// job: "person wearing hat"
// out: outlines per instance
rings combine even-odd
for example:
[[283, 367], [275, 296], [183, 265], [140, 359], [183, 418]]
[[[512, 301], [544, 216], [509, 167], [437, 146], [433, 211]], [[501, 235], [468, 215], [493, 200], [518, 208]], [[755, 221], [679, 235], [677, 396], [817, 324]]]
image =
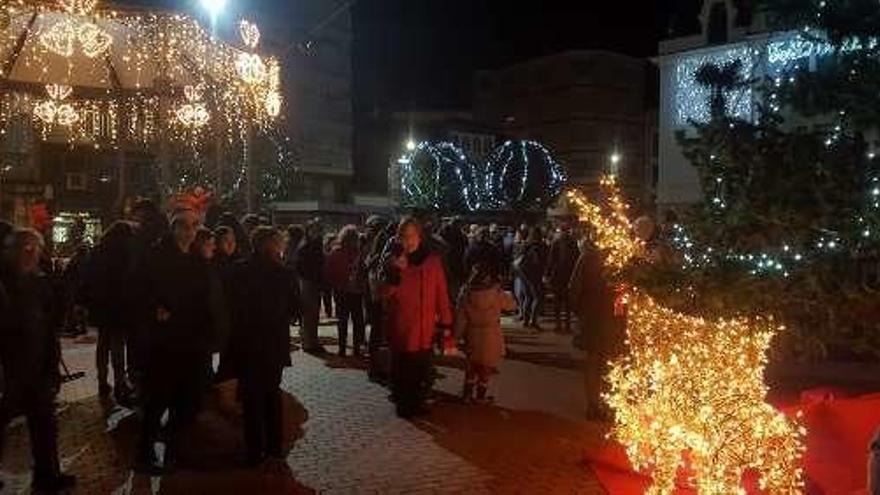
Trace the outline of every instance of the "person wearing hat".
[[18, 229], [6, 236], [3, 268], [0, 277], [0, 349], [0, 358], [5, 374], [5, 388], [0, 407], [0, 452], [2, 452], [6, 427], [13, 417], [20, 413], [26, 417], [29, 430], [33, 463], [32, 489], [38, 492], [55, 492], [70, 489], [75, 485], [75, 477], [62, 473], [59, 460], [55, 397], [60, 387], [61, 379], [59, 371], [60, 353], [57, 331], [59, 321], [57, 308], [53, 306], [52, 289], [40, 265], [44, 245], [42, 236], [33, 229]]

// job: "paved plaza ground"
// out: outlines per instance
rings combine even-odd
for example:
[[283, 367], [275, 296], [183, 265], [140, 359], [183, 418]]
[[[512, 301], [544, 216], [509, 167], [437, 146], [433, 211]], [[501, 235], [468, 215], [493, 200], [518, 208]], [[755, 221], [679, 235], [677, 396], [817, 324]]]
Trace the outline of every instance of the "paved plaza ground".
[[[413, 421], [398, 420], [382, 386], [368, 381], [361, 360], [332, 357], [321, 359], [297, 351], [293, 353], [294, 366], [284, 373], [285, 439], [290, 449], [286, 462], [247, 470], [241, 461], [243, 446], [240, 422], [229, 387], [214, 391], [182, 450], [179, 470], [171, 475], [153, 478], [132, 473], [132, 454], [139, 424], [131, 411], [99, 399], [93, 364], [95, 345], [88, 339], [65, 343], [64, 358], [72, 371], [85, 371], [87, 377], [63, 386], [59, 416], [63, 467], [80, 478], [75, 494], [171, 493], [175, 494], [342, 493], [475, 493], [586, 494], [604, 492], [582, 460], [584, 448], [601, 443], [608, 426], [583, 421], [582, 354], [570, 346], [571, 336], [548, 333], [535, 335], [512, 324], [505, 325], [510, 351], [491, 390], [497, 401], [493, 406], [464, 406], [453, 397], [461, 388], [462, 364], [459, 358], [443, 358], [438, 369], [437, 402], [429, 416]], [[2, 476], [7, 482], [5, 493], [27, 493], [29, 484], [27, 435], [24, 425], [16, 422], [11, 429]], [[321, 335], [329, 340], [335, 333], [335, 327], [323, 326]]]

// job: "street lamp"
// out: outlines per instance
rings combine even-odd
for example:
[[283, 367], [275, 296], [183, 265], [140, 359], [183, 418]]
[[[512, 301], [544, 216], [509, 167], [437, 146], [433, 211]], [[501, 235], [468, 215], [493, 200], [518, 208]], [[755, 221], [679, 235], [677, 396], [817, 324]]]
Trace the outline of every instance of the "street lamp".
[[610, 156], [611, 172], [612, 175], [617, 175], [619, 171], [619, 165], [622, 158], [621, 154], [615, 150]]

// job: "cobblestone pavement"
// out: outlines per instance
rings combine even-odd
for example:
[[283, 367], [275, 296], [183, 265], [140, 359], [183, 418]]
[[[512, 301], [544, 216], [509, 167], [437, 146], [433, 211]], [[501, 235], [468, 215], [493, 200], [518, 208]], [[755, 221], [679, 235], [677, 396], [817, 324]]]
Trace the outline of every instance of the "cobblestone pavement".
[[[64, 385], [59, 415], [61, 448], [64, 468], [79, 477], [78, 494], [175, 493], [188, 494], [289, 493], [479, 493], [588, 494], [604, 492], [581, 458], [584, 448], [601, 442], [605, 427], [583, 421], [581, 355], [569, 345], [570, 337], [548, 333], [536, 335], [513, 328], [508, 329], [509, 354], [491, 388], [497, 402], [492, 406], [463, 406], [454, 399], [462, 383], [461, 360], [447, 357], [439, 362], [438, 399], [429, 416], [415, 421], [398, 420], [387, 398], [387, 389], [366, 380], [362, 361], [332, 357], [323, 360], [295, 351], [294, 366], [284, 373], [286, 440], [290, 448], [286, 463], [250, 470], [242, 468], [240, 422], [229, 386], [215, 392], [183, 446], [178, 473], [151, 478], [131, 473], [131, 456], [137, 433], [137, 422], [131, 411], [98, 400], [93, 362], [94, 342], [65, 343], [64, 358], [72, 371], [86, 370], [86, 378]], [[6, 493], [26, 493], [29, 481], [26, 427], [18, 422], [11, 427], [2, 475], [7, 482]], [[334, 332], [330, 326], [322, 328], [322, 335], [329, 338]]]

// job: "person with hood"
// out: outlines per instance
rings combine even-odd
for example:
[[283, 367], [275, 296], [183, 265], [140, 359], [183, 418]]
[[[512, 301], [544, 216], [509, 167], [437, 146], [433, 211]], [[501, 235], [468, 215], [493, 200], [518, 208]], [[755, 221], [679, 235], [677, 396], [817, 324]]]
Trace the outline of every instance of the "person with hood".
[[336, 299], [337, 325], [339, 348], [338, 355], [345, 357], [347, 350], [349, 317], [352, 322], [354, 332], [353, 347], [356, 358], [361, 356], [365, 338], [364, 307], [364, 292], [366, 288], [366, 282], [361, 264], [361, 252], [359, 246], [359, 238], [357, 227], [353, 225], [348, 225], [341, 230], [336, 245], [327, 257], [325, 263], [324, 276]]
[[[113, 390], [117, 403], [126, 404], [131, 390], [127, 380], [126, 367], [126, 342], [136, 322], [132, 318], [134, 302], [132, 290], [130, 283], [135, 274], [135, 256], [136, 228], [131, 222], [116, 221], [104, 234], [100, 242], [93, 252], [87, 267], [87, 285], [89, 292], [89, 315], [98, 329], [98, 339], [96, 355], [96, 365], [98, 377], [99, 395], [106, 398]], [[112, 389], [107, 380], [108, 364], [112, 364], [114, 384]]]
[[43, 244], [43, 237], [33, 229], [17, 229], [6, 237], [6, 250], [0, 274], [0, 357], [5, 375], [5, 388], [0, 405], [0, 453], [2, 453], [6, 428], [15, 415], [21, 413], [27, 418], [33, 462], [32, 489], [37, 492], [56, 492], [72, 488], [76, 481], [74, 477], [62, 473], [59, 461], [55, 399], [60, 387], [61, 379], [59, 371], [60, 347], [58, 339], [59, 313], [49, 282], [40, 267]]
[[321, 293], [323, 282], [324, 253], [323, 228], [320, 220], [314, 219], [307, 224], [305, 237], [298, 252], [295, 265], [300, 284], [300, 300], [302, 304], [302, 320], [301, 333], [303, 349], [306, 353], [317, 354], [325, 354], [326, 350], [320, 343], [318, 337], [318, 327], [320, 319]]
[[409, 217], [401, 222], [398, 229], [396, 242], [390, 247], [385, 265], [386, 275], [381, 290], [385, 304], [387, 327], [387, 340], [392, 356], [392, 396], [396, 404], [398, 417], [409, 418], [428, 412], [423, 405], [425, 387], [430, 377], [433, 341], [437, 327], [449, 329], [453, 320], [443, 263], [440, 254], [431, 252], [425, 244], [421, 223]]
[[153, 248], [146, 261], [141, 277], [142, 295], [139, 300], [142, 305], [142, 316], [148, 323], [144, 386], [145, 403], [141, 437], [138, 447], [138, 468], [148, 472], [157, 471], [154, 447], [159, 435], [162, 415], [168, 410], [169, 418], [166, 426], [164, 468], [166, 472], [174, 468], [182, 428], [193, 420], [197, 412], [200, 397], [207, 380], [205, 364], [214, 340], [209, 281], [204, 262], [191, 252], [198, 226], [198, 220], [192, 212], [184, 211], [175, 216], [171, 224], [171, 233]]
[[505, 353], [505, 348], [500, 319], [502, 312], [516, 310], [516, 302], [512, 295], [502, 289], [501, 278], [497, 271], [498, 265], [492, 260], [481, 260], [476, 263], [469, 279], [462, 289], [456, 306], [455, 331], [457, 339], [464, 342], [463, 348], [467, 357], [467, 364], [462, 399], [467, 403], [472, 401], [476, 391], [476, 401], [483, 402], [488, 401], [487, 392], [490, 378], [495, 373]]
[[248, 464], [257, 465], [267, 457], [282, 459], [282, 416], [280, 387], [283, 369], [291, 365], [289, 324], [293, 313], [293, 278], [283, 263], [284, 238], [275, 228], [260, 226], [253, 230], [251, 242], [254, 251], [251, 256], [237, 266], [234, 288], [235, 319], [232, 341], [235, 355], [236, 373], [240, 380], [242, 401], [244, 408], [244, 425]]

